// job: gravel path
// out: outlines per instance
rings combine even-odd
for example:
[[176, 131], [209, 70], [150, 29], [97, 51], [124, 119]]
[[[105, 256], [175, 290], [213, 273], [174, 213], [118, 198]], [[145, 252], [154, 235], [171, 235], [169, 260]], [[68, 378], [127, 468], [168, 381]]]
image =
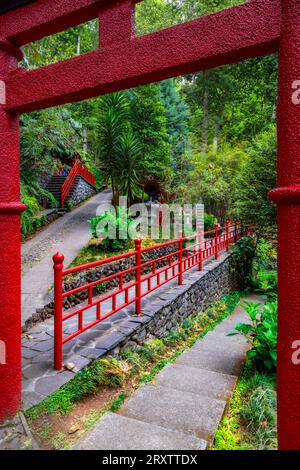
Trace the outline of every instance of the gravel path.
[[99, 205], [110, 203], [111, 199], [111, 190], [105, 190], [92, 198], [73, 211], [69, 213], [52, 223], [44, 230], [31, 239], [23, 243], [22, 248], [22, 324], [39, 308], [43, 307], [47, 300], [48, 292], [53, 283], [53, 268], [52, 257], [57, 251], [61, 251], [65, 256], [65, 265], [70, 264], [80, 251], [86, 244], [90, 238], [89, 224], [87, 220], [96, 215], [96, 211]]

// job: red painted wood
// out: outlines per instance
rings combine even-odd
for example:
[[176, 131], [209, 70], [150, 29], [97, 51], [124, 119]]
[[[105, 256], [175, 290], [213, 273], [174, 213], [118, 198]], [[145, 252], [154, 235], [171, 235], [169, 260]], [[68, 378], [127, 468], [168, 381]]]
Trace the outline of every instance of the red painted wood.
[[280, 32], [280, 11], [277, 0], [253, 0], [252, 2], [229, 9], [151, 34], [133, 39], [132, 41], [101, 49], [55, 64], [28, 72], [12, 75], [7, 83], [8, 97], [8, 109], [22, 112], [88, 98], [101, 94], [131, 87], [177, 75], [198, 71], [260, 55], [277, 51]]
[[36, 41], [48, 35], [54, 34], [97, 17], [100, 8], [108, 4], [117, 1], [115, 0], [41, 0], [35, 2], [21, 7], [14, 11], [7, 12], [6, 14], [1, 16], [0, 32], [0, 36], [10, 39], [17, 45], [24, 45], [31, 42]]
[[99, 44], [100, 48], [123, 42], [128, 42], [134, 37], [134, 23], [135, 9], [131, 0], [124, 0], [101, 10], [99, 17]]
[[300, 81], [296, 87], [295, 81], [300, 79], [300, 2], [296, 0], [283, 0], [282, 5], [282, 37], [279, 52], [279, 79], [278, 112], [278, 188], [270, 193], [270, 198], [278, 204], [278, 281], [279, 307], [277, 388], [278, 394], [278, 436], [280, 449], [300, 449], [300, 409], [299, 405], [300, 387], [300, 365], [292, 363], [293, 342], [300, 339], [300, 201], [300, 95], [297, 91], [300, 87]]
[[95, 186], [95, 178], [92, 172], [88, 170], [88, 169], [77, 157], [73, 164], [73, 166], [61, 188], [61, 198], [60, 202], [63, 209], [64, 205], [66, 199], [69, 195], [77, 175], [81, 175], [93, 186]]
[[[17, 45], [24, 45], [28, 43], [36, 41], [44, 37], [64, 30], [93, 19], [97, 17], [100, 9], [104, 8], [108, 5], [119, 3], [120, 0], [44, 0], [36, 0], [31, 4], [21, 7], [14, 11], [10, 11], [1, 16], [0, 31], [0, 36], [10, 39]], [[142, 0], [132, 0], [133, 4], [137, 3]]]
[[141, 288], [141, 278], [142, 280], [141, 271], [141, 245], [142, 241], [140, 239], [136, 239], [138, 240], [135, 240], [135, 249], [136, 253], [135, 262], [136, 270], [135, 274], [136, 280], [136, 313], [137, 315], [141, 315], [141, 293], [142, 295]]
[[[1, 322], [0, 341], [5, 345], [6, 355], [4, 359], [4, 364], [0, 362], [0, 421], [15, 414], [20, 405], [21, 391], [21, 343], [20, 266], [20, 212], [25, 208], [20, 202], [19, 175], [20, 171], [19, 150], [19, 125], [17, 116], [10, 115], [4, 110], [4, 105], [0, 104], [0, 128], [1, 132], [0, 161], [0, 290], [0, 318]], [[17, 68], [17, 60], [8, 53], [0, 50], [0, 81], [5, 80], [9, 72]], [[3, 84], [1, 84], [0, 103], [6, 101]]]
[[62, 338], [63, 334], [62, 325], [62, 303], [63, 299], [62, 292], [62, 273], [63, 269], [64, 255], [60, 253], [56, 253], [53, 257], [54, 281], [54, 368], [59, 371], [62, 367]]

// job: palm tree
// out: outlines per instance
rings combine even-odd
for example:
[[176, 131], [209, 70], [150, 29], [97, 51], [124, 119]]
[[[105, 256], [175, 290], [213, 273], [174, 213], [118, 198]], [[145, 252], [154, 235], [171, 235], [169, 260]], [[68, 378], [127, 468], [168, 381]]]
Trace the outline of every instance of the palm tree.
[[118, 146], [118, 165], [119, 169], [118, 184], [119, 191], [123, 196], [127, 196], [129, 205], [132, 203], [142, 195], [140, 180], [142, 170], [140, 162], [141, 152], [141, 147], [139, 141], [134, 135], [131, 129], [129, 129], [120, 136]]
[[95, 131], [95, 147], [100, 169], [103, 173], [105, 183], [111, 182], [113, 194], [113, 204], [117, 206], [119, 195], [119, 189], [118, 185], [120, 169], [119, 166], [120, 139], [122, 135], [126, 132], [129, 127], [129, 112], [127, 100], [122, 92], [117, 92], [102, 97], [99, 101], [98, 114]]

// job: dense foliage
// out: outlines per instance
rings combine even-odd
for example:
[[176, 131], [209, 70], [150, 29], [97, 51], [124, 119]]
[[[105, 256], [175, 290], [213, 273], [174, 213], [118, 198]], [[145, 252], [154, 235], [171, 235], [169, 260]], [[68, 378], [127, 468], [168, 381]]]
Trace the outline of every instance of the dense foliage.
[[[40, 210], [47, 195], [37, 191], [41, 175], [53, 172], [63, 154], [71, 157], [78, 153], [95, 174], [98, 185], [109, 184], [113, 187], [115, 205], [120, 194], [128, 196], [129, 203], [147, 198], [144, 189], [148, 182], [154, 181], [168, 194], [180, 203], [195, 202], [202, 198], [207, 212], [223, 224], [226, 217], [237, 218], [247, 223], [255, 223], [261, 232], [274, 232], [276, 214], [275, 207], [268, 201], [267, 193], [275, 185], [276, 171], [276, 147], [275, 124], [277, 65], [277, 56], [268, 56], [156, 83], [82, 102], [30, 114], [22, 117], [22, 194], [29, 207], [23, 218], [23, 229]], [[141, 35], [238, 4], [240, 0], [145, 0], [136, 6], [136, 32]], [[25, 46], [24, 67], [34, 68], [71, 57], [97, 47], [99, 29], [95, 20]], [[28, 183], [28, 176], [35, 184], [35, 192]]]
[[276, 350], [277, 346], [277, 302], [267, 302], [263, 305], [252, 302], [244, 302], [243, 307], [249, 316], [251, 323], [241, 323], [237, 325], [235, 329], [241, 334], [246, 337], [248, 342], [251, 346], [251, 348], [247, 353], [247, 357], [253, 360], [257, 367], [263, 367], [267, 369], [275, 369], [277, 362], [277, 354]]

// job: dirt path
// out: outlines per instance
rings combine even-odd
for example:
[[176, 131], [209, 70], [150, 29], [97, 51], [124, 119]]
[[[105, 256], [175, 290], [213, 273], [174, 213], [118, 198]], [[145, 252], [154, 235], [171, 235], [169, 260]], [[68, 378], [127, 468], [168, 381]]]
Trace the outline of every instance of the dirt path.
[[22, 245], [22, 324], [39, 308], [43, 307], [47, 302], [48, 292], [53, 283], [53, 272], [52, 255], [58, 251], [62, 252], [65, 256], [65, 265], [69, 265], [79, 252], [86, 244], [91, 237], [90, 233], [88, 220], [92, 217], [96, 215], [96, 211], [99, 205], [111, 202], [111, 190], [105, 190], [92, 198], [70, 213], [54, 222], [33, 238]]

